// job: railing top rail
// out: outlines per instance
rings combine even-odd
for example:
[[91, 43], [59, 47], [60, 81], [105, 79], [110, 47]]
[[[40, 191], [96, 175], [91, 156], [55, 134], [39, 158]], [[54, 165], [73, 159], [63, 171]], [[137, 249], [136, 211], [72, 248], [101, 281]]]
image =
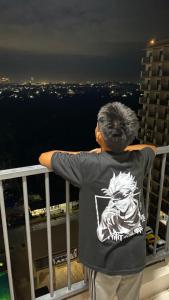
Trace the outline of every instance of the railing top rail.
[[25, 176], [27, 176], [41, 174], [49, 172], [51, 172], [52, 171], [43, 166], [39, 165], [32, 165], [34, 166], [30, 166], [18, 168], [8, 169], [0, 171], [0, 180], [4, 180], [8, 179], [17, 178]]
[[168, 146], [164, 146], [160, 147], [157, 148], [157, 155], [162, 154], [164, 154], [169, 153], [169, 144]]
[[[32, 165], [34, 166], [29, 166], [25, 167], [17, 168], [2, 170], [0, 172], [0, 180], [3, 180], [15, 178], [19, 178], [25, 176], [36, 175], [50, 172], [53, 171], [45, 167], [40, 165]], [[162, 154], [169, 153], [169, 146], [163, 146], [157, 148], [157, 155]]]

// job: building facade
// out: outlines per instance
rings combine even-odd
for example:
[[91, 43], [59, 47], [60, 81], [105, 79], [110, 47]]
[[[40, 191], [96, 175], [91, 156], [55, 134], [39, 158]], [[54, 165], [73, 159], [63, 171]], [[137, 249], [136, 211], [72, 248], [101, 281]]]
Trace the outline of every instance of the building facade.
[[[141, 109], [139, 110], [140, 122], [140, 129], [139, 136], [141, 143], [154, 144], [157, 146], [162, 146], [169, 145], [169, 40], [157, 41], [153, 39], [147, 43], [144, 55], [142, 59], [141, 84], [142, 95], [140, 98]], [[162, 160], [156, 157], [152, 171], [150, 199], [149, 222], [155, 226], [155, 221], [156, 217], [159, 192], [160, 175], [160, 171]], [[167, 157], [163, 192], [162, 199], [161, 210], [160, 235], [164, 232], [163, 227], [167, 224], [169, 209], [169, 157]]]

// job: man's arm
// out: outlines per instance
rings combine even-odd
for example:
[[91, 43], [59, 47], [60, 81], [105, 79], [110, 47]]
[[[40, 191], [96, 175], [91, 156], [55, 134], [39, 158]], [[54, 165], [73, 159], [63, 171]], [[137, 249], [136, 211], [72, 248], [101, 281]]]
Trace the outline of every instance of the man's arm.
[[140, 144], [136, 145], [131, 145], [127, 147], [126, 147], [124, 151], [130, 151], [137, 150], [141, 150], [148, 147], [152, 149], [155, 153], [155, 155], [157, 151], [157, 147], [153, 145], [145, 144]]
[[44, 166], [48, 168], [51, 168], [51, 159], [54, 153], [60, 152], [58, 153], [73, 154], [79, 154], [80, 152], [67, 151], [53, 150], [55, 151], [50, 151], [42, 153], [39, 157], [39, 163]]

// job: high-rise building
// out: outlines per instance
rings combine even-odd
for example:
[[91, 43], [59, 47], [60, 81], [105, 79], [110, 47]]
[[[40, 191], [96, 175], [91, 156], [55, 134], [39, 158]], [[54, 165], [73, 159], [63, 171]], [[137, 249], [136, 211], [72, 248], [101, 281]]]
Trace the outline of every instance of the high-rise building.
[[[139, 111], [139, 115], [141, 119], [140, 124], [141, 126], [139, 136], [142, 143], [152, 143], [158, 146], [169, 145], [169, 40], [157, 41], [153, 39], [149, 41], [145, 50], [145, 55], [142, 59], [141, 84], [141, 89], [143, 93], [142, 97], [140, 97], [140, 103], [142, 107]], [[155, 220], [156, 216], [158, 199], [160, 176], [161, 160], [159, 157], [155, 159], [152, 175], [150, 199], [150, 221], [155, 224]], [[164, 185], [162, 201], [161, 213], [168, 216], [169, 210], [169, 157], [167, 157]], [[161, 228], [166, 222], [161, 222]]]

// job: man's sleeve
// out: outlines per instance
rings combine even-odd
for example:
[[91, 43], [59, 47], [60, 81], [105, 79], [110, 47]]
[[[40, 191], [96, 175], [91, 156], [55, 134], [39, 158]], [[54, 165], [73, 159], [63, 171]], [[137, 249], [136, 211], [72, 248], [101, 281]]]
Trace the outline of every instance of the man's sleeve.
[[147, 147], [146, 147], [142, 149], [141, 152], [144, 158], [144, 165], [145, 171], [145, 175], [147, 175], [149, 171], [152, 166], [155, 156], [155, 152], [151, 149], [153, 148]]
[[81, 187], [83, 179], [81, 168], [81, 166], [83, 159], [83, 153], [77, 154], [69, 154], [56, 152], [56, 153], [53, 154], [51, 161], [52, 168], [56, 174], [67, 180], [77, 187]]

